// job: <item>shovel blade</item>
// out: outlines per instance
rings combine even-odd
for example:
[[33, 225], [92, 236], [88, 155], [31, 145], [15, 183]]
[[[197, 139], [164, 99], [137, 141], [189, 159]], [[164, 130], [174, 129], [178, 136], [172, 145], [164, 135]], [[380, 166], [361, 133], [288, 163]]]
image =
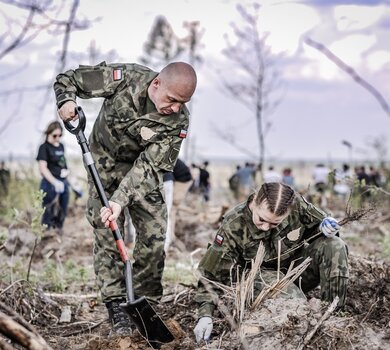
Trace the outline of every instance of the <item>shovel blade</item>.
[[144, 296], [132, 302], [120, 304], [120, 307], [128, 314], [130, 318], [135, 324], [138, 330], [148, 341], [154, 349], [160, 349], [162, 344], [170, 342], [174, 340], [174, 337], [170, 331], [146, 299]]

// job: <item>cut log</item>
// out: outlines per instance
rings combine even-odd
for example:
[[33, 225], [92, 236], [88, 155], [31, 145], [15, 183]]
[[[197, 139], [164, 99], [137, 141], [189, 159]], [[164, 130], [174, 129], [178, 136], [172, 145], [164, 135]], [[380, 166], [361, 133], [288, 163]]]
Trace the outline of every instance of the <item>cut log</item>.
[[53, 350], [45, 341], [42, 337], [31, 332], [8, 316], [0, 311], [0, 332], [7, 337], [13, 341], [25, 347], [30, 350]]

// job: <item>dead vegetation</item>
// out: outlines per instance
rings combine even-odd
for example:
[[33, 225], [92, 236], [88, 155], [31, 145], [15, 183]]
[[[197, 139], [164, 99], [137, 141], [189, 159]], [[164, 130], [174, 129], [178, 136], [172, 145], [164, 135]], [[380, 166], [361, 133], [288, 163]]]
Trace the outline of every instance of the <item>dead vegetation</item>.
[[[250, 299], [250, 282], [243, 280], [233, 289], [226, 288], [224, 305], [217, 310], [211, 344], [196, 344], [192, 332], [196, 322], [196, 306], [194, 302], [196, 282], [194, 270], [208, 242], [212, 240], [221, 212], [225, 210], [222, 206], [197, 207], [188, 204], [179, 210], [176, 231], [177, 238], [167, 256], [167, 266], [173, 266], [172, 271], [182, 265], [189, 276], [180, 275], [177, 280], [165, 279], [165, 295], [156, 310], [175, 336], [175, 342], [164, 345], [162, 349], [292, 349], [387, 349], [390, 345], [390, 309], [388, 302], [390, 295], [390, 263], [383, 254], [386, 249], [379, 244], [386, 241], [390, 218], [387, 213], [376, 208], [369, 219], [362, 220], [368, 211], [352, 211], [343, 215], [349, 218], [345, 236], [350, 252], [350, 278], [346, 310], [334, 313], [331, 307], [318, 299], [320, 291], [316, 290], [310, 294], [308, 301], [279, 298], [276, 291], [299, 275], [299, 271], [291, 269], [291, 273], [285, 280], [282, 276], [276, 284], [265, 289], [254, 308], [248, 310], [248, 299], [252, 306], [255, 301]], [[108, 339], [109, 327], [106, 311], [91, 280], [64, 286], [60, 292], [46, 281], [28, 282], [24, 278], [6, 284], [3, 279], [0, 285], [0, 349], [81, 349], [95, 350], [112, 349], [150, 349], [148, 343], [135, 331], [132, 337]], [[32, 264], [33, 276], [43, 270], [50, 261], [65, 266], [65, 259], [73, 259], [79, 264], [88, 265], [92, 263], [92, 242], [87, 223], [82, 221], [82, 212], [77, 212], [67, 219], [79, 223], [78, 230], [67, 229], [60, 245], [51, 239], [44, 240], [44, 246], [38, 246], [37, 255]], [[6, 244], [7, 248], [0, 251], [1, 259], [8, 262], [2, 269], [11, 269], [11, 259], [15, 263], [20, 252], [24, 262], [30, 258], [23, 244], [23, 232], [18, 229], [19, 244], [12, 245], [17, 241], [14, 237]], [[261, 264], [262, 259], [260, 250], [257, 264]], [[231, 307], [226, 300], [231, 300], [235, 306]], [[19, 330], [13, 334], [10, 329]], [[47, 254], [55, 248], [55, 253]], [[235, 300], [242, 300], [236, 305]], [[77, 241], [80, 245], [75, 249]]]

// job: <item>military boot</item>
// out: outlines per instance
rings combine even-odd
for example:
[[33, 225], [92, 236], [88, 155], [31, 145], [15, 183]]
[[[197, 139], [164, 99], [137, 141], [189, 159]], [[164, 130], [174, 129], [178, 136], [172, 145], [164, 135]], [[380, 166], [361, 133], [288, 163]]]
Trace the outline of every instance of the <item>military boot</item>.
[[109, 335], [110, 337], [115, 336], [130, 336], [132, 333], [132, 323], [129, 317], [126, 312], [124, 312], [120, 306], [120, 304], [126, 301], [123, 299], [117, 299], [106, 303], [109, 316], [109, 320], [111, 324], [112, 328]]

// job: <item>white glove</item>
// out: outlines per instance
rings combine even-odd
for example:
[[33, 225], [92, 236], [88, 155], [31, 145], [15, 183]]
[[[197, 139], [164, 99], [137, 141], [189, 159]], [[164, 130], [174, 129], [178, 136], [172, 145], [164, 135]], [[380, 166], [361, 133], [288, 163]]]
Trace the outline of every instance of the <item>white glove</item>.
[[339, 224], [338, 224], [337, 220], [331, 217], [328, 217], [324, 218], [320, 225], [320, 231], [327, 237], [333, 237], [339, 232], [340, 228]]
[[194, 332], [196, 339], [197, 343], [198, 343], [202, 340], [208, 341], [210, 337], [213, 327], [212, 318], [207, 316], [204, 316], [199, 319], [197, 324], [195, 328], [194, 327]]
[[65, 186], [63, 182], [59, 180], [56, 179], [53, 184], [54, 188], [56, 193], [60, 193], [60, 194], [64, 192], [65, 188]]

